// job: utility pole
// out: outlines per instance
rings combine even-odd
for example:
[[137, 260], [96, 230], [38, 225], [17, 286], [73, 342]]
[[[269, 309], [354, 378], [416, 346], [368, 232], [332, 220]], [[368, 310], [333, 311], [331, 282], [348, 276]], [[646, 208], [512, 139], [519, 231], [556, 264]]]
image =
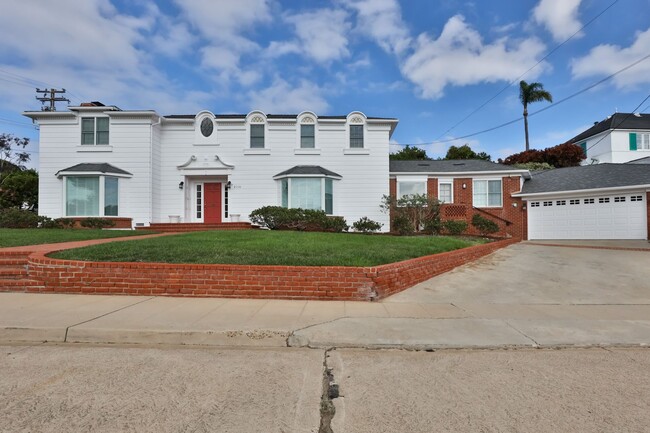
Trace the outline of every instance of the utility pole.
[[[36, 88], [36, 92], [44, 95], [40, 97], [36, 95], [36, 99], [42, 102], [42, 111], [56, 111], [55, 103], [65, 101], [70, 103], [70, 100], [66, 98], [57, 96], [57, 94], [65, 94], [66, 90], [64, 89], [58, 90], [54, 88], [50, 89], [42, 89]], [[50, 102], [48, 107], [47, 102]]]

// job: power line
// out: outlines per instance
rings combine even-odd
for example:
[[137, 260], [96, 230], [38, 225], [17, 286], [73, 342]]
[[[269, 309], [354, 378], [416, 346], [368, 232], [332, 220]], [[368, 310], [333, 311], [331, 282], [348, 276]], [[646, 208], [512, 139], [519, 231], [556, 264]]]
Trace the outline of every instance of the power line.
[[22, 122], [15, 121], [10, 119], [2, 118], [0, 118], [0, 122], [5, 123], [12, 124], [28, 128], [37, 129], [35, 125]]
[[[41, 81], [32, 79], [31, 78], [0, 69], [0, 74], [4, 74], [5, 77], [0, 76], [0, 80], [8, 82], [14, 84], [32, 88], [42, 85], [46, 87], [50, 87], [50, 85]], [[67, 93], [72, 96], [81, 103], [84, 99], [78, 95], [72, 92], [68, 91]]]
[[[556, 102], [536, 111], [530, 113], [529, 116], [530, 117], [552, 108], [577, 96], [590, 90], [595, 87], [604, 83], [623, 72], [628, 70], [642, 62], [650, 58], [650, 54], [649, 54], [602, 79]], [[430, 142], [420, 143], [396, 143], [402, 146], [410, 145], [413, 146], [417, 146], [446, 143], [472, 137], [496, 130], [523, 120], [523, 116], [520, 117], [493, 127], [465, 135], [443, 140], [435, 140]]]
[[605, 13], [608, 10], [616, 4], [620, 0], [615, 0], [608, 6], [561, 43], [557, 45], [534, 65], [528, 69], [518, 77], [509, 83], [492, 97], [479, 106], [458, 122], [437, 137], [434, 141], [436, 141], [450, 132], [486, 106], [523, 77], [529, 72], [538, 66], [560, 48], [572, 39], [584, 29]]

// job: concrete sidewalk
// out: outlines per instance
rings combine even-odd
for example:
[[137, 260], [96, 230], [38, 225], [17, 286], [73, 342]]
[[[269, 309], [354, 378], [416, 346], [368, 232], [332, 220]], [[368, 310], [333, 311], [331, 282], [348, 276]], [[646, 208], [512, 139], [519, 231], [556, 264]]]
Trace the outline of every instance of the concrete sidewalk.
[[650, 305], [454, 304], [367, 302], [301, 301], [153, 297], [0, 293], [0, 342], [70, 342], [282, 347], [287, 345], [306, 347], [391, 347], [421, 349], [460, 348], [536, 347], [609, 345], [618, 346], [650, 345]]

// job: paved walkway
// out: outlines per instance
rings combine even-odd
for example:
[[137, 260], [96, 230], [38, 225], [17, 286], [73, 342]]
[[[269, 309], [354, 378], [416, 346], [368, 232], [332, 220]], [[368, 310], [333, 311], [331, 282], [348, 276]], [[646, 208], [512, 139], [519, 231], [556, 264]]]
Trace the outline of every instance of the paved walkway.
[[[624, 251], [572, 250], [570, 260], [562, 256], [569, 249], [546, 247], [523, 243], [514, 245], [380, 302], [296, 301], [47, 294], [0, 293], [0, 342], [71, 342], [212, 345], [223, 346], [392, 347], [420, 349], [585, 346], [650, 346], [650, 285], [647, 280], [600, 277], [605, 283], [598, 294], [593, 290], [597, 280], [589, 280], [589, 298], [577, 284], [552, 280], [570, 261], [572, 275], [576, 273], [576, 263], [583, 263], [584, 271], [592, 274], [595, 268], [611, 269], [617, 258], [623, 264], [631, 261], [625, 255], [634, 254], [633, 259], [645, 260], [646, 252]], [[120, 238], [13, 248], [44, 251], [122, 240], [133, 240], [160, 235]], [[513, 273], [518, 259], [521, 275], [537, 272], [549, 274], [548, 286], [533, 285], [522, 291], [522, 276]], [[508, 289], [501, 269], [505, 266], [512, 277]], [[479, 277], [483, 278], [476, 287], [467, 284]], [[624, 281], [629, 286], [627, 291], [618, 286]], [[578, 273], [576, 281], [585, 281]]]
[[5, 252], [23, 252], [27, 253], [34, 252], [41, 252], [45, 253], [83, 247], [87, 246], [119, 241], [124, 241], [144, 239], [179, 234], [177, 233], [158, 233], [156, 234], [134, 236], [129, 236], [110, 238], [65, 242], [33, 245], [10, 247], [0, 248], [0, 253]]

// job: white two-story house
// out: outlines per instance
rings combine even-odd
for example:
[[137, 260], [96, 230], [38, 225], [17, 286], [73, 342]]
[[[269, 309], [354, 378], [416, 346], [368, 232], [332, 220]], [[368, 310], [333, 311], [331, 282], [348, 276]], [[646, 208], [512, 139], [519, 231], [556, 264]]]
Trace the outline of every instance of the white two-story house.
[[595, 123], [592, 127], [568, 141], [581, 146], [586, 155], [583, 165], [602, 163], [624, 163], [635, 161], [650, 163], [650, 124], [650, 114], [630, 113], [615, 113], [603, 121]]
[[245, 114], [216, 115], [206, 110], [196, 114], [162, 116], [154, 111], [129, 111], [95, 102], [72, 107], [65, 111], [30, 111], [23, 114], [38, 123], [40, 130], [39, 213], [52, 218], [105, 217], [120, 221], [122, 226], [139, 227], [168, 222], [223, 223], [248, 220], [250, 211], [268, 205], [324, 210], [327, 214], [341, 216], [351, 223], [365, 216], [389, 226], [388, 216], [380, 211], [381, 196], [389, 193], [389, 141], [398, 119], [369, 117], [359, 111], [340, 116], [319, 116], [311, 112], [303, 112], [297, 115], [274, 115], [256, 111]]

